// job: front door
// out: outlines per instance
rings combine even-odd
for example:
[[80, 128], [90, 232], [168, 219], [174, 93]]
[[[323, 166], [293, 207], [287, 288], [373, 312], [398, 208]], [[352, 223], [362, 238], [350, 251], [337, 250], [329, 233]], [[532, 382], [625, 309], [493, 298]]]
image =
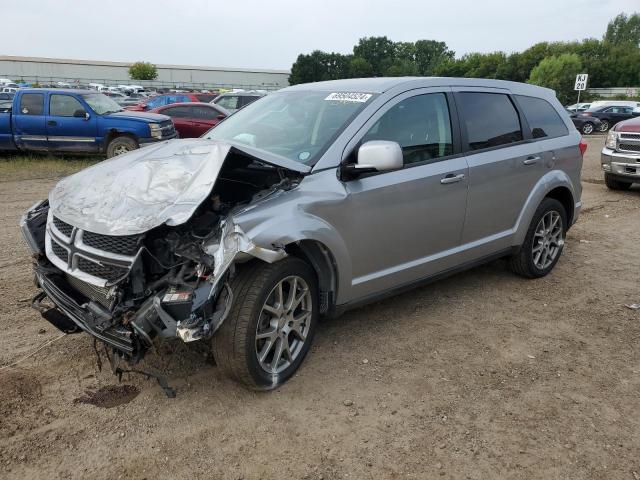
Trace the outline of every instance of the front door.
[[398, 142], [403, 149], [404, 166], [401, 170], [374, 174], [345, 182], [350, 227], [348, 240], [352, 254], [352, 293], [355, 298], [361, 298], [424, 278], [452, 266], [451, 256], [460, 241], [466, 209], [468, 169], [466, 159], [454, 149], [458, 132], [453, 126], [450, 106], [452, 98], [442, 89], [423, 89], [398, 96], [369, 120], [364, 129], [366, 133], [359, 139], [358, 146], [370, 140], [385, 140]]
[[29, 150], [48, 150], [47, 138], [46, 121], [44, 109], [45, 93], [23, 93], [20, 98], [18, 107], [18, 111], [13, 111], [12, 113], [14, 128], [14, 133], [16, 144], [21, 148]]
[[74, 96], [63, 94], [52, 93], [49, 97], [49, 108], [46, 120], [49, 148], [54, 151], [85, 152], [94, 152], [98, 150], [98, 144], [96, 140], [97, 132], [97, 119], [95, 115], [90, 114], [88, 109]]

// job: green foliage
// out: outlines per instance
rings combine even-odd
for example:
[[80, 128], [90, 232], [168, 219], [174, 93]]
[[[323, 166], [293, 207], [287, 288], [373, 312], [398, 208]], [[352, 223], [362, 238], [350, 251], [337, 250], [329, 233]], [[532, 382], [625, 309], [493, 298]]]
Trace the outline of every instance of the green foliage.
[[621, 13], [609, 22], [604, 38], [605, 42], [615, 45], [623, 45], [636, 47], [636, 48], [640, 46], [640, 14], [636, 13], [629, 16], [623, 13]]
[[[488, 53], [468, 53], [457, 59], [445, 43], [434, 40], [419, 40], [415, 42], [394, 42], [385, 36], [361, 38], [351, 54], [327, 53], [318, 50], [307, 55], [301, 54], [293, 65], [290, 80], [291, 84], [334, 79], [385, 76], [431, 75], [474, 78], [492, 78], [524, 82], [529, 81], [558, 89], [558, 98], [573, 98], [576, 58], [581, 68], [577, 73], [589, 73], [588, 87], [601, 88], [620, 86], [640, 86], [640, 13], [629, 15], [621, 14], [610, 21], [603, 40], [592, 38], [570, 42], [540, 42], [521, 52], [507, 53], [501, 51]], [[563, 72], [557, 70], [557, 65], [565, 65], [571, 68]], [[551, 72], [554, 78], [548, 79], [543, 77], [544, 72]]]
[[129, 69], [129, 75], [131, 79], [138, 80], [155, 80], [158, 75], [156, 66], [150, 63], [146, 62], [135, 62]]
[[553, 89], [561, 102], [566, 104], [573, 100], [575, 93], [573, 89], [576, 75], [582, 72], [582, 64], [579, 56], [574, 53], [567, 53], [557, 56], [545, 57], [531, 72], [529, 83]]

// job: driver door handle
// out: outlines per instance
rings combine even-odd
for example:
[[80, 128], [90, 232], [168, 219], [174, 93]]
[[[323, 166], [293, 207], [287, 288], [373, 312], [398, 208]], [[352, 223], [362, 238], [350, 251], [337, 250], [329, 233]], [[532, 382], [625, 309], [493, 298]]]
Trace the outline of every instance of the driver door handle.
[[456, 175], [452, 174], [448, 174], [440, 180], [441, 185], [442, 184], [449, 184], [456, 183], [461, 181], [465, 178], [465, 174], [458, 174]]
[[56, 126], [57, 124], [57, 122], [53, 120], [49, 120], [48, 122], [47, 120], [47, 125], [50, 126]]
[[524, 165], [532, 165], [538, 162], [542, 158], [539, 156], [529, 156], [523, 161]]

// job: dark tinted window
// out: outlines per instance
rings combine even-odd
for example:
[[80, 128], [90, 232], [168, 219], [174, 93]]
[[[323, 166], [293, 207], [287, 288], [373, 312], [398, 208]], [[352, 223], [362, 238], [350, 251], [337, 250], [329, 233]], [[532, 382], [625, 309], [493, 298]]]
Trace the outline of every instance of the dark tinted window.
[[74, 97], [67, 95], [54, 94], [50, 96], [49, 115], [54, 116], [73, 117], [76, 111], [81, 111], [84, 115], [85, 110], [81, 103]]
[[503, 94], [462, 92], [458, 96], [463, 119], [467, 132], [470, 150], [476, 150], [498, 146], [520, 141], [523, 139], [519, 118], [516, 110], [508, 96]]
[[44, 94], [38, 94], [23, 94], [21, 98], [20, 105], [20, 113], [27, 115], [42, 115], [44, 111]]
[[446, 96], [441, 93], [421, 95], [408, 98], [391, 107], [372, 127], [363, 138], [363, 142], [374, 140], [384, 140], [397, 142], [402, 148], [405, 164], [417, 163], [433, 160], [453, 153], [453, 149], [450, 117]]
[[194, 113], [194, 117], [199, 119], [212, 120], [216, 119], [220, 113], [213, 108], [208, 107], [204, 106], [194, 106], [193, 109]]
[[516, 96], [518, 102], [522, 110], [531, 130], [533, 138], [552, 138], [562, 136], [568, 134], [568, 129], [553, 106], [543, 99], [526, 96]]
[[241, 101], [241, 105], [242, 107], [247, 105], [261, 98], [260, 96], [251, 95], [249, 96], [240, 97]]
[[176, 107], [172, 107], [164, 109], [159, 113], [167, 115], [173, 118], [192, 118], [193, 116], [192, 112], [189, 107], [180, 106]]

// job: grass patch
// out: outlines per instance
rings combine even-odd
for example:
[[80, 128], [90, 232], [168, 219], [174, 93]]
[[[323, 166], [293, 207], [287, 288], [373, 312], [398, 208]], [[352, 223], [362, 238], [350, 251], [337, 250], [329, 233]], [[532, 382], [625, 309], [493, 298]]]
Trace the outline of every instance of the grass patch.
[[99, 157], [92, 157], [70, 156], [71, 157], [30, 154], [28, 155], [13, 155], [0, 157], [0, 182], [40, 179], [54, 179], [67, 176], [87, 167], [93, 165], [102, 159]]

